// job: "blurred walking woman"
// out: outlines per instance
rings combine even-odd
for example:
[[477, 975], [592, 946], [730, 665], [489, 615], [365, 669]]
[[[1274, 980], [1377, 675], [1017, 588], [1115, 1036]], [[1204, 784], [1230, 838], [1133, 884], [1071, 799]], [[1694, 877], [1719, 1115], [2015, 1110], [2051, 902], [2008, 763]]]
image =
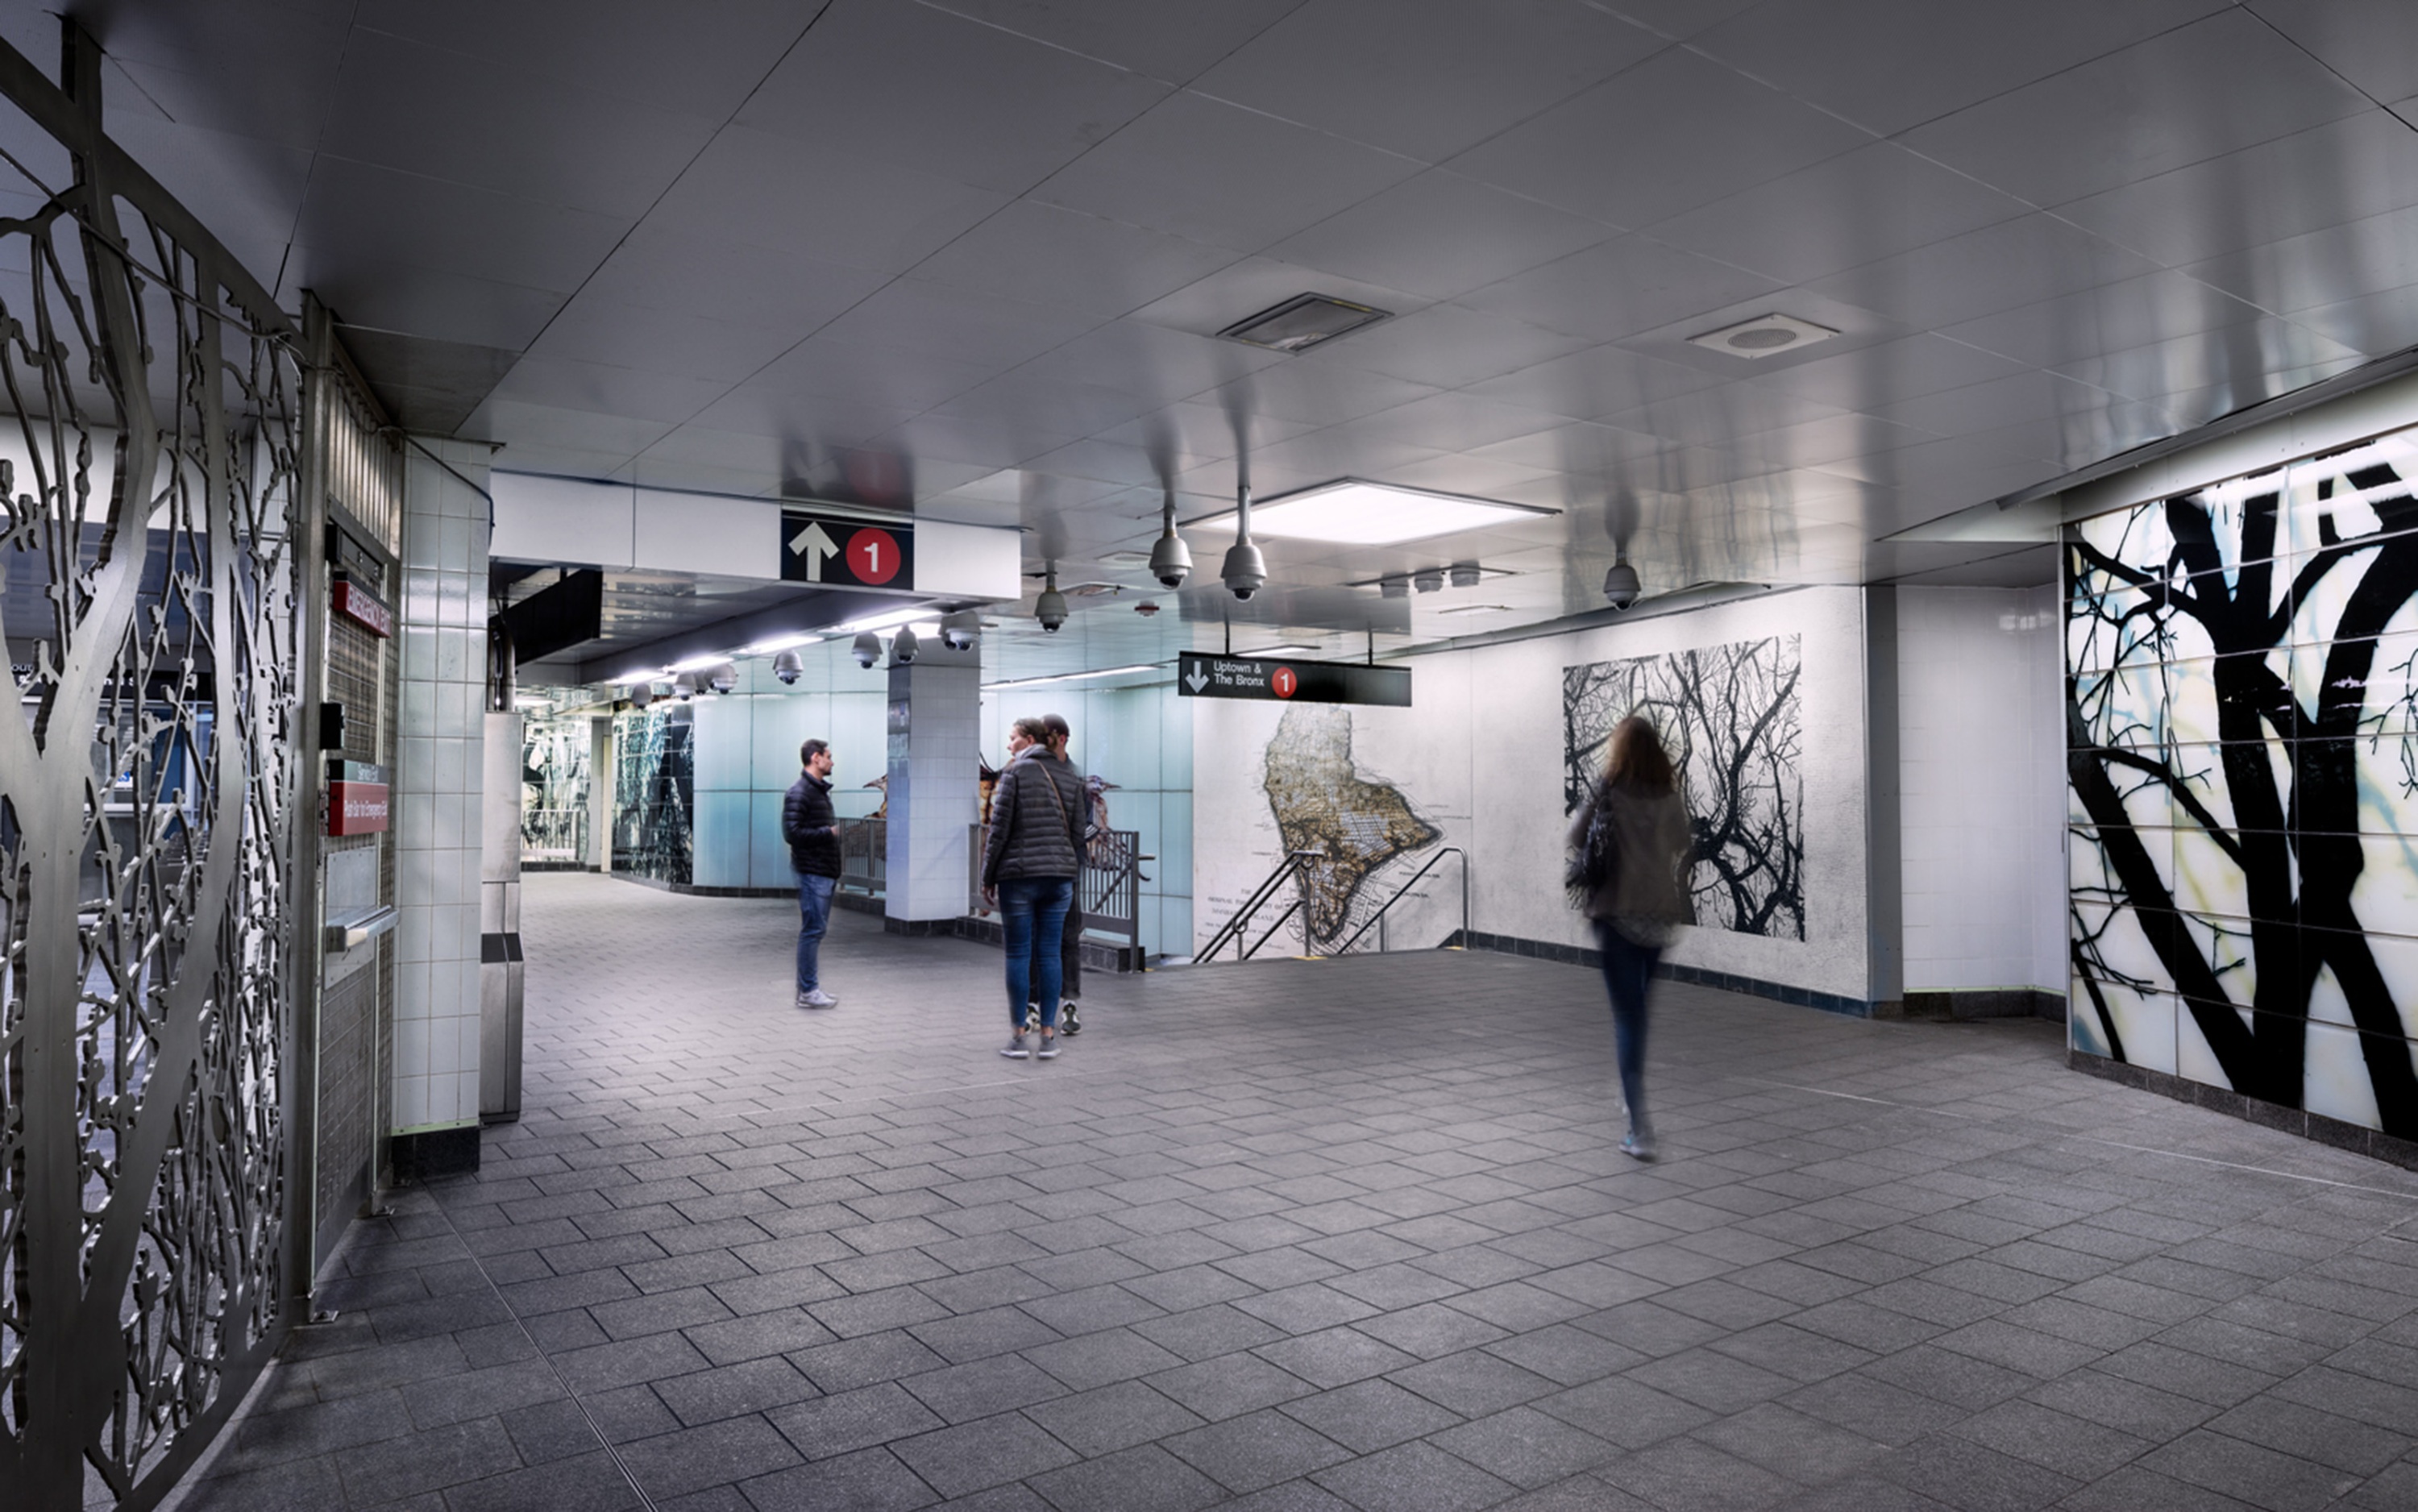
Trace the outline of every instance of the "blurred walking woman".
[[1645, 1103], [1643, 1076], [1647, 1023], [1647, 996], [1654, 968], [1679, 927], [1692, 921], [1683, 873], [1691, 847], [1691, 832], [1670, 759], [1653, 725], [1633, 715], [1619, 722], [1610, 736], [1606, 771], [1595, 794], [1579, 811], [1569, 832], [1574, 898], [1594, 924], [1615, 1021], [1617, 1061], [1630, 1125], [1620, 1149], [1642, 1161], [1654, 1158], [1653, 1136]]
[[[1059, 944], [1079, 869], [1087, 794], [1070, 764], [1050, 756], [1049, 732], [1041, 717], [1016, 720], [1009, 741], [1010, 763], [997, 779], [982, 877], [986, 902], [1000, 909], [1004, 932], [1008, 1012], [1014, 1032], [1002, 1054], [1011, 1058], [1053, 1059], [1062, 980]], [[1029, 1003], [1039, 1004], [1039, 1046], [1029, 1047], [1023, 1022]]]

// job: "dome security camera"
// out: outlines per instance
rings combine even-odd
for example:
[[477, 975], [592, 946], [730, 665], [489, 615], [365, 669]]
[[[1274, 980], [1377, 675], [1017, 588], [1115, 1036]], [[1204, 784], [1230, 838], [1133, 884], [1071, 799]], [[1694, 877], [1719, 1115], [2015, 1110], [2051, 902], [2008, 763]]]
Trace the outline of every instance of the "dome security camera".
[[851, 654], [861, 667], [870, 669], [880, 659], [883, 649], [880, 639], [872, 631], [858, 633], [851, 645]]
[[798, 652], [793, 649], [778, 652], [773, 660], [773, 675], [784, 685], [794, 685], [803, 674], [803, 660]]
[[716, 695], [727, 695], [734, 690], [738, 680], [737, 669], [733, 664], [726, 662], [711, 669], [707, 675], [707, 684]]
[[1171, 491], [1166, 496], [1162, 517], [1162, 535], [1155, 544], [1150, 556], [1149, 568], [1155, 578], [1170, 590], [1179, 588], [1193, 568], [1188, 547], [1177, 533], [1174, 521], [1175, 500]]
[[1057, 588], [1055, 566], [1053, 561], [1046, 566], [1045, 588], [1035, 601], [1035, 617], [1045, 632], [1053, 634], [1063, 626], [1068, 617], [1069, 611], [1066, 600]]
[[644, 710], [654, 695], [650, 682], [642, 680], [629, 686], [626, 696], [634, 709]]
[[920, 641], [911, 625], [901, 625], [895, 633], [891, 643], [890, 651], [894, 664], [902, 665], [911, 664], [920, 649]]
[[1623, 558], [1617, 560], [1606, 573], [1602, 589], [1604, 597], [1615, 610], [1625, 610], [1636, 602], [1642, 591], [1642, 584], [1637, 571]]
[[949, 649], [961, 651], [972, 649], [980, 637], [981, 622], [978, 614], [972, 610], [960, 610], [945, 616], [939, 621], [941, 643]]
[[674, 677], [672, 688], [673, 695], [682, 703], [688, 702], [694, 697], [697, 690], [696, 680], [692, 673], [682, 672]]
[[1226, 554], [1221, 570], [1223, 583], [1238, 601], [1248, 601], [1266, 581], [1265, 562], [1260, 548], [1252, 542], [1249, 532], [1250, 492], [1247, 484], [1239, 484], [1237, 492], [1236, 542]]

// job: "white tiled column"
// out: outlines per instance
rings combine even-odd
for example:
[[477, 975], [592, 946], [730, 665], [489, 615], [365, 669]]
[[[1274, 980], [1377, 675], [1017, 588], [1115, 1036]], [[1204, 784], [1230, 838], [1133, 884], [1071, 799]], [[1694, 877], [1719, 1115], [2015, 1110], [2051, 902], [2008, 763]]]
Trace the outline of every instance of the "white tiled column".
[[427, 441], [451, 471], [415, 447], [406, 449], [403, 570], [401, 726], [395, 786], [399, 819], [397, 978], [392, 1133], [417, 1137], [477, 1126], [480, 1121], [480, 879], [489, 511], [482, 495], [490, 452], [484, 445]]
[[890, 669], [886, 916], [893, 921], [953, 920], [967, 913], [969, 897], [969, 828], [979, 817], [980, 664], [977, 651], [949, 652], [932, 637], [912, 665]]

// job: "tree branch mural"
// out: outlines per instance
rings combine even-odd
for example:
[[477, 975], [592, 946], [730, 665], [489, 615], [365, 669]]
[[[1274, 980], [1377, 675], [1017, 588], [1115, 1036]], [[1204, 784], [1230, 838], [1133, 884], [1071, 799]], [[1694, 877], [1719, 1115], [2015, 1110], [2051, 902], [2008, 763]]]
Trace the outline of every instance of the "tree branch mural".
[[2095, 520], [2074, 530], [2068, 548], [2068, 767], [2073, 819], [2070, 958], [2076, 981], [2074, 1040], [2084, 1050], [2219, 1083], [2250, 1096], [2418, 1137], [2418, 1082], [2407, 1019], [2384, 964], [2385, 936], [2418, 931], [2418, 858], [2404, 832], [2418, 832], [2418, 504], [2405, 480], [2418, 448], [2387, 436], [2342, 454]]
[[1800, 636], [1789, 635], [1564, 668], [1565, 814], [1575, 814], [1601, 778], [1609, 732], [1619, 720], [1634, 712], [1654, 722], [1679, 768], [1696, 841], [1690, 883], [1699, 925], [1758, 935], [1805, 939]]

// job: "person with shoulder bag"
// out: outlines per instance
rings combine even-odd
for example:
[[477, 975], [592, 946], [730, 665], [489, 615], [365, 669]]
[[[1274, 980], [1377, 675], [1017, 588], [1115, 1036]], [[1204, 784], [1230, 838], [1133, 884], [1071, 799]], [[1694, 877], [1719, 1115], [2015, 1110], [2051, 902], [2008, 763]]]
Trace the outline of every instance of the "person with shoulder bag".
[[[1062, 978], [1059, 947], [1079, 869], [1082, 841], [1083, 791], [1070, 765], [1049, 756], [1049, 732], [1040, 717], [1016, 720], [1008, 743], [1011, 758], [995, 789], [982, 876], [984, 901], [1000, 911], [1004, 931], [1006, 985], [1012, 1037], [1001, 1053], [1009, 1058], [1054, 1059]], [[1031, 1047], [1024, 1021], [1029, 1001], [1039, 1006], [1039, 1045]]]
[[1576, 816], [1569, 832], [1566, 880], [1573, 902], [1593, 923], [1615, 1022], [1616, 1057], [1630, 1126], [1620, 1149], [1639, 1160], [1654, 1159], [1654, 1138], [1646, 1109], [1643, 1078], [1650, 982], [1663, 951], [1693, 916], [1683, 877], [1692, 850], [1692, 834], [1673, 766], [1654, 725], [1633, 715], [1619, 722], [1611, 734], [1605, 772], [1596, 791]]

